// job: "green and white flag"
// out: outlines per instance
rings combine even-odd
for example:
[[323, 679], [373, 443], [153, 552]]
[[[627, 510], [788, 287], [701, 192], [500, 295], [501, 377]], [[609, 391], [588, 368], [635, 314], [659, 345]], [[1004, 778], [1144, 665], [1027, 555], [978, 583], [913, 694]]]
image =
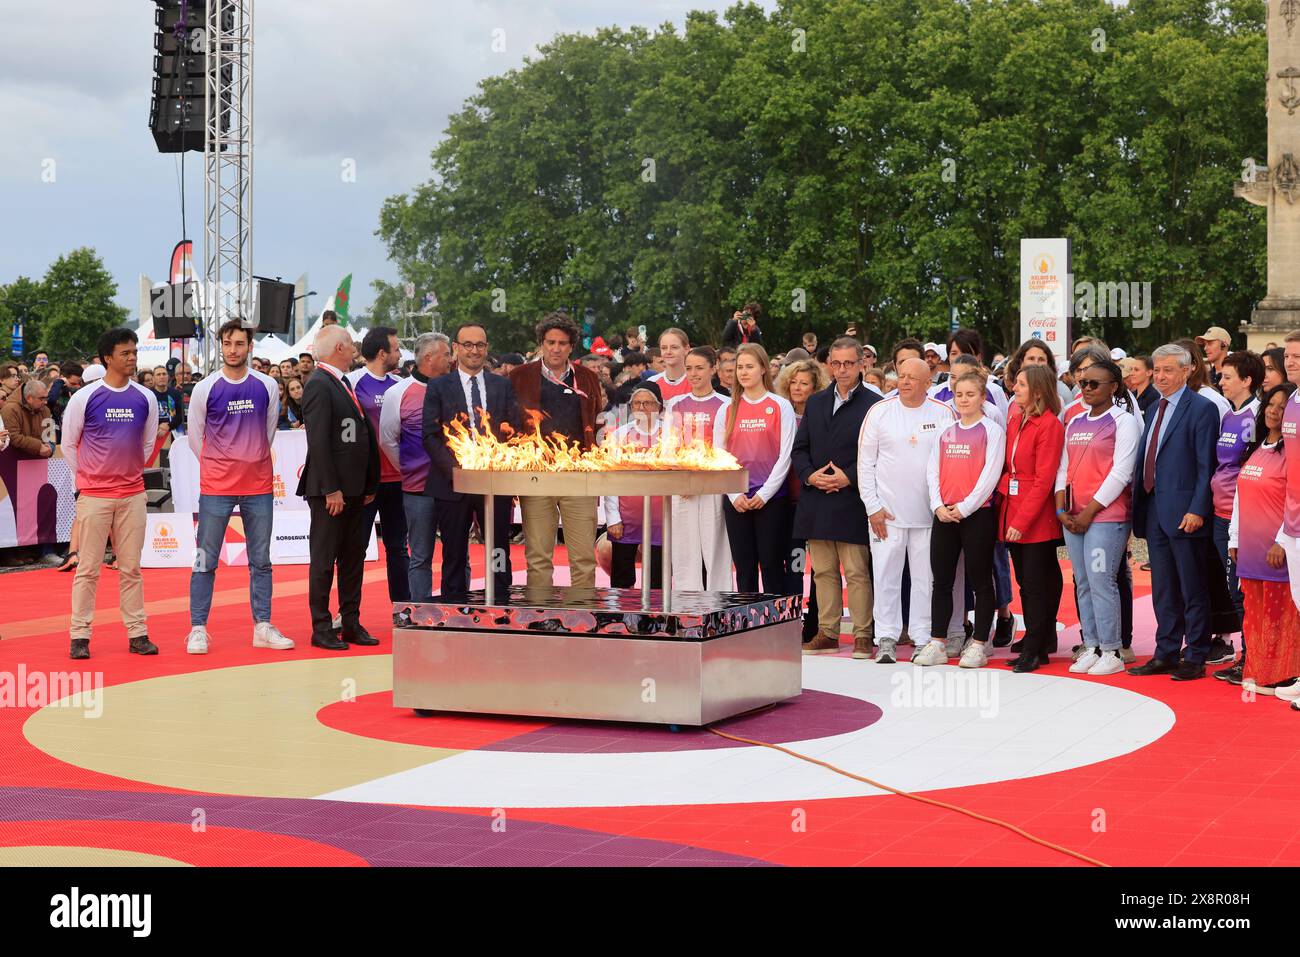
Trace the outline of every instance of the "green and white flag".
[[352, 279], [352, 274], [348, 274], [340, 283], [333, 299], [333, 308], [336, 314], [340, 326], [347, 327], [349, 323], [350, 287]]

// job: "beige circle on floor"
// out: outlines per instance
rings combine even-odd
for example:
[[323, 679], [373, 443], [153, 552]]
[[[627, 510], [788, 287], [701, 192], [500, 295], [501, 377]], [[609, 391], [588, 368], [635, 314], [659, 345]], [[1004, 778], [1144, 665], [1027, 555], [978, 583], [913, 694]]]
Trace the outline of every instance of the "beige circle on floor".
[[170, 858], [126, 850], [75, 846], [36, 846], [0, 847], [0, 867], [187, 867], [192, 865]]
[[30, 744], [67, 764], [127, 779], [192, 791], [259, 796], [306, 798], [368, 782], [455, 755], [460, 751], [378, 740], [327, 727], [318, 721], [315, 714], [327, 705], [392, 688], [392, 657], [388, 654], [277, 661], [150, 678], [102, 688], [102, 713], [92, 718], [85, 709], [50, 705], [31, 714], [22, 730]]

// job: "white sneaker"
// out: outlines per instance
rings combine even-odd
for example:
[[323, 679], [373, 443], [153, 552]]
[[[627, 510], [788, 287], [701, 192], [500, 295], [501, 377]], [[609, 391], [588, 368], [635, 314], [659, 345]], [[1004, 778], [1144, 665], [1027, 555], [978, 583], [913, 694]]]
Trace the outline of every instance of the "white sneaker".
[[199, 655], [208, 653], [209, 636], [204, 625], [193, 626], [186, 640], [186, 650], [187, 654]]
[[258, 622], [255, 626], [252, 644], [256, 648], [267, 648], [277, 650], [287, 650], [292, 649], [296, 646], [293, 641], [285, 636], [270, 622]]
[[915, 653], [911, 659], [912, 663], [924, 666], [947, 664], [948, 656], [944, 642], [939, 640], [932, 640], [920, 651]]
[[963, 668], [979, 668], [985, 666], [989, 661], [985, 648], [985, 643], [971, 640], [961, 655], [959, 666]]
[[891, 664], [896, 663], [897, 659], [897, 640], [890, 638], [882, 638], [878, 640], [875, 656], [876, 663]]
[[1068, 669], [1070, 673], [1083, 674], [1089, 673], [1091, 669], [1099, 662], [1100, 656], [1096, 648], [1088, 648]]
[[1118, 651], [1106, 651], [1101, 653], [1097, 661], [1086, 673], [1091, 676], [1104, 676], [1118, 673], [1125, 670], [1124, 663]]
[[956, 636], [949, 636], [945, 644], [945, 650], [947, 658], [957, 657], [961, 655], [967, 639], [964, 633]]
[[1277, 688], [1275, 692], [1278, 698], [1289, 701], [1295, 701], [1300, 700], [1300, 680], [1289, 686]]

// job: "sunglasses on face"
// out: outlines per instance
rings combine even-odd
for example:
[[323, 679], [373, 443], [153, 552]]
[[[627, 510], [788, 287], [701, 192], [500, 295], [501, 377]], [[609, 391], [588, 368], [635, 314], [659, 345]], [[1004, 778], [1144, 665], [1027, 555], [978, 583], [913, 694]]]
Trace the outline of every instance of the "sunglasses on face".
[[1105, 385], [1114, 383], [1114, 379], [1096, 379], [1086, 378], [1076, 380], [1079, 386], [1081, 391], [1086, 390], [1090, 390], [1096, 388], [1100, 388]]

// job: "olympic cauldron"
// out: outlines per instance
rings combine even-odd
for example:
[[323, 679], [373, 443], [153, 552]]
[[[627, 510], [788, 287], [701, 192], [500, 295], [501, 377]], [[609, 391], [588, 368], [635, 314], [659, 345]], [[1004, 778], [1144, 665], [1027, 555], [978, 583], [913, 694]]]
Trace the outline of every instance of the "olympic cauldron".
[[535, 434], [500, 443], [488, 433], [473, 433], [457, 422], [446, 433], [461, 466], [452, 473], [455, 491], [485, 496], [483, 541], [494, 542], [492, 499], [496, 496], [642, 496], [645, 530], [651, 527], [651, 499], [663, 497], [662, 589], [651, 589], [646, 552], [640, 589], [513, 586], [506, 595], [495, 593], [489, 553], [484, 587], [460, 602], [398, 603], [393, 645], [394, 705], [425, 712], [464, 712], [699, 726], [799, 695], [801, 688], [801, 614], [798, 597], [727, 592], [674, 592], [671, 586], [672, 521], [669, 497], [746, 492], [748, 475], [728, 453], [670, 435], [650, 450], [600, 446], [586, 453]]

